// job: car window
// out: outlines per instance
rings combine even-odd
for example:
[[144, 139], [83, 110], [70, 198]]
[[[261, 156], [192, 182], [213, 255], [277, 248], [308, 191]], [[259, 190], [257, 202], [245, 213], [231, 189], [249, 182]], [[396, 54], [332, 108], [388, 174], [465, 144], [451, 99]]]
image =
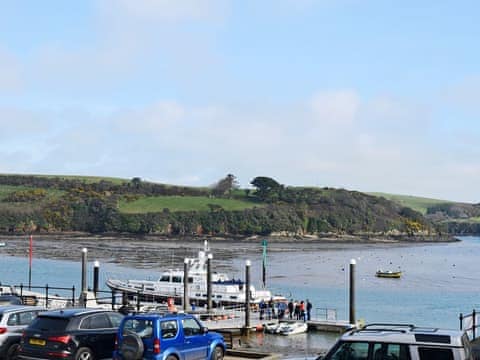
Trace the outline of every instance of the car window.
[[119, 327], [120, 324], [124, 316], [121, 314], [114, 312], [109, 312], [108, 314], [107, 312], [107, 317], [108, 317], [113, 327]]
[[161, 331], [161, 335], [162, 339], [175, 338], [178, 332], [177, 320], [169, 320], [167, 321], [163, 321], [160, 323]]
[[8, 316], [7, 325], [10, 326], [14, 326], [18, 325], [18, 314], [11, 314]]
[[82, 329], [100, 329], [111, 328], [110, 322], [105, 314], [99, 313], [101, 314], [95, 314], [87, 317], [82, 320], [79, 328]]
[[373, 346], [373, 350], [372, 352], [373, 356], [373, 360], [410, 360], [409, 348], [408, 345], [402, 344], [375, 343]]
[[149, 338], [153, 335], [153, 324], [151, 320], [145, 319], [130, 319], [125, 321], [123, 329], [123, 336], [127, 335], [130, 333], [135, 333], [139, 336], [144, 339]]
[[332, 360], [367, 360], [368, 356], [368, 352], [369, 342], [343, 342], [338, 348], [332, 355], [330, 358]]
[[31, 329], [43, 331], [49, 330], [54, 331], [64, 331], [67, 327], [70, 319], [64, 318], [53, 317], [43, 316], [39, 316], [34, 319], [30, 325]]
[[422, 360], [452, 360], [454, 359], [452, 350], [451, 349], [439, 348], [433, 348], [419, 347], [418, 349], [419, 355], [419, 359]]
[[18, 325], [29, 325], [36, 317], [38, 313], [37, 311], [26, 311], [28, 312], [23, 312], [18, 314]]
[[187, 319], [182, 319], [182, 323], [184, 330], [185, 337], [186, 336], [190, 336], [197, 335], [201, 334], [201, 327], [199, 323], [196, 320], [192, 318], [185, 318]]

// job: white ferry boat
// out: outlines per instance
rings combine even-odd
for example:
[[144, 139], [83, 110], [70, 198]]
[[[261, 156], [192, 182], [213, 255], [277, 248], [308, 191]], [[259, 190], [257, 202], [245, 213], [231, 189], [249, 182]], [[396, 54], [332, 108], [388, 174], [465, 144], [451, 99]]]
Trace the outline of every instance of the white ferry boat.
[[[113, 290], [124, 293], [131, 298], [139, 296], [142, 301], [163, 301], [169, 298], [175, 298], [179, 303], [183, 296], [184, 286], [184, 273], [183, 269], [169, 270], [162, 273], [158, 280], [130, 280], [108, 279], [105, 284]], [[188, 295], [191, 302], [201, 306], [207, 302], [207, 259], [210, 252], [207, 241], [205, 241], [203, 250], [199, 251], [197, 258], [187, 258], [189, 270], [188, 271]], [[211, 276], [212, 280], [212, 302], [214, 306], [222, 304], [223, 305], [245, 303], [245, 282], [235, 279], [229, 279], [227, 274], [212, 272]], [[250, 286], [250, 302], [254, 303], [258, 303], [262, 300], [267, 301], [271, 299], [277, 300], [282, 300], [285, 298], [278, 296], [273, 296], [269, 290], [257, 290], [254, 286]]]

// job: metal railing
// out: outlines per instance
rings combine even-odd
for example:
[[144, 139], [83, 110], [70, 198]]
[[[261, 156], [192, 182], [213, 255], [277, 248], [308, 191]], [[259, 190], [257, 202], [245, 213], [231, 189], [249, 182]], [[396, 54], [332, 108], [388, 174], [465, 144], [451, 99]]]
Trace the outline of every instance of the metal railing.
[[315, 320], [334, 321], [338, 320], [337, 319], [337, 311], [336, 309], [324, 308], [315, 308]]
[[465, 330], [471, 339], [476, 339], [477, 328], [480, 327], [479, 320], [478, 322], [477, 316], [479, 315], [477, 311], [473, 308], [472, 313], [468, 314], [466, 314], [460, 313], [459, 317], [460, 325], [460, 330]]

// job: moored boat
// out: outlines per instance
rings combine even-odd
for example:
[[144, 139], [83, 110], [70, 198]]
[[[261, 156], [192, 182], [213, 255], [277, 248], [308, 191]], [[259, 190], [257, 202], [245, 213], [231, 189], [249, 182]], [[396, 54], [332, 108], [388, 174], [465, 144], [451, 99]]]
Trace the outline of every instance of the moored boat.
[[397, 271], [385, 270], [387, 271], [382, 270], [378, 270], [376, 273], [377, 278], [378, 277], [387, 278], [400, 278], [402, 275], [402, 271]]
[[[159, 302], [173, 297], [178, 304], [183, 297], [184, 285], [184, 274], [183, 269], [171, 269], [161, 273], [158, 280], [131, 280], [109, 279], [106, 281], [106, 285], [113, 290], [124, 293], [130, 297], [139, 297], [143, 301]], [[207, 259], [210, 252], [207, 241], [205, 241], [203, 250], [199, 251], [197, 258], [187, 258], [186, 260], [189, 268], [188, 273], [188, 295], [191, 302], [201, 306], [207, 302]], [[225, 273], [220, 273], [212, 272], [211, 277], [212, 301], [214, 306], [220, 304], [225, 305], [244, 304], [246, 291], [244, 282], [239, 279], [230, 279]], [[259, 290], [251, 285], [249, 291], [251, 303], [259, 303], [263, 301], [286, 299], [280, 296], [275, 296], [268, 290]]]

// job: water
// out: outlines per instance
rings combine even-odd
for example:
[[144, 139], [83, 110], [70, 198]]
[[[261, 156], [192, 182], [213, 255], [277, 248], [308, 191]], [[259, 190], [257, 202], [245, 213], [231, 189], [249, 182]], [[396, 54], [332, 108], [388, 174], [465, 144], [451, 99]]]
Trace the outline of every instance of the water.
[[[462, 237], [460, 242], [433, 244], [335, 244], [313, 243], [270, 243], [268, 247], [267, 287], [286, 296], [299, 300], [310, 299], [315, 308], [336, 309], [338, 319], [348, 319], [348, 302], [347, 277], [350, 259], [356, 259], [356, 317], [367, 322], [391, 322], [412, 323], [416, 325], [459, 329], [459, 313], [469, 313], [480, 305], [477, 283], [479, 279], [477, 260], [480, 255], [480, 237]], [[101, 261], [101, 284], [109, 277], [137, 279], [157, 278], [161, 270], [175, 263], [177, 268], [182, 268], [182, 256], [192, 256], [203, 244], [192, 243], [163, 242], [152, 247], [152, 243], [147, 241], [130, 244], [122, 254], [121, 244], [111, 243], [99, 247], [97, 240], [96, 246], [92, 246], [93, 241], [76, 244], [78, 248], [85, 246], [89, 247], [88, 259]], [[210, 244], [214, 255], [214, 270], [227, 271], [236, 278], [244, 278], [245, 259], [252, 260], [252, 281], [258, 286], [261, 280], [261, 244], [259, 239], [258, 243], [217, 241]], [[67, 260], [40, 258], [33, 259], [32, 284], [80, 288], [81, 266], [80, 253], [67, 247], [62, 254], [53, 256], [71, 259]], [[300, 355], [313, 355], [329, 347], [335, 340], [336, 336], [320, 336], [308, 333], [287, 339], [273, 336], [253, 338], [255, 344], [269, 350], [273, 349], [281, 352], [298, 354], [301, 348]], [[3, 248], [0, 252], [0, 279], [2, 283], [28, 284], [28, 258], [21, 251], [14, 256], [7, 256]], [[383, 279], [375, 277], [375, 272], [380, 268], [386, 270], [403, 270], [402, 279]], [[88, 268], [88, 279], [92, 278], [93, 265], [90, 260]], [[131, 248], [149, 249], [149, 245], [153, 251], [135, 251]], [[51, 251], [42, 251], [41, 256], [50, 257]], [[105, 248], [110, 248], [109, 252], [102, 252]]]

